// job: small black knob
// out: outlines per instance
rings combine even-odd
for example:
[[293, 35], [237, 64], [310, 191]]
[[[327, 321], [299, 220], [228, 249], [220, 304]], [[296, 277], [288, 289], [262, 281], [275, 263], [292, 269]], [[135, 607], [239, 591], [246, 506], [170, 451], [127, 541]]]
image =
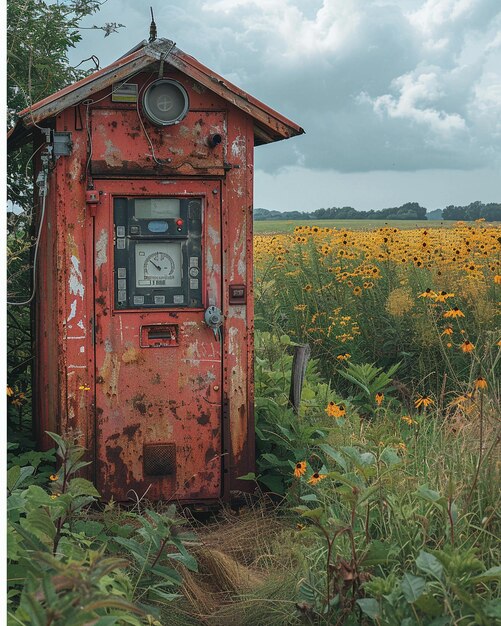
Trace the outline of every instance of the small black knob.
[[222, 142], [222, 136], [219, 134], [214, 134], [209, 136], [208, 140], [208, 144], [210, 148], [214, 148]]

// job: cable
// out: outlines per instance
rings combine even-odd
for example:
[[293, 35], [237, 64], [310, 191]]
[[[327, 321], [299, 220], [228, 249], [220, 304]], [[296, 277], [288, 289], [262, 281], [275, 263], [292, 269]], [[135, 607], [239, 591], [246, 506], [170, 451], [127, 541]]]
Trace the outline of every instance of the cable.
[[44, 220], [48, 187], [48, 155], [47, 157], [43, 174], [44, 178], [43, 194], [41, 214], [39, 228], [36, 236], [33, 260], [33, 281], [32, 292], [28, 300], [21, 302], [15, 302], [7, 301], [7, 305], [18, 306], [25, 306], [31, 303], [36, 293], [36, 268], [39, 246]]

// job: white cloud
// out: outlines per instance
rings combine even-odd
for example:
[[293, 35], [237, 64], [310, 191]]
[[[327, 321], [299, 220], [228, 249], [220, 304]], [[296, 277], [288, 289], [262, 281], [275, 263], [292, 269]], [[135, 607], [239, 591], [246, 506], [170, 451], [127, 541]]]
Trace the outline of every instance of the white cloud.
[[437, 71], [431, 70], [426, 72], [411, 72], [396, 78], [391, 85], [400, 93], [397, 97], [387, 94], [379, 96], [372, 100], [374, 111], [380, 114], [386, 114], [391, 118], [397, 118], [406, 119], [426, 126], [434, 132], [443, 135], [448, 135], [453, 132], [465, 130], [466, 126], [465, 120], [458, 113], [449, 113], [430, 106], [430, 104], [440, 99], [443, 95], [442, 86]]
[[241, 21], [246, 40], [258, 35], [266, 37], [265, 55], [273, 55], [286, 61], [296, 61], [328, 54], [335, 54], [351, 46], [356, 39], [357, 30], [363, 19], [363, 3], [359, 0], [323, 0], [320, 7], [315, 11], [312, 18], [308, 18], [303, 11], [291, 0], [220, 0], [216, 2], [206, 2], [202, 7], [204, 11], [213, 13], [236, 14], [236, 19]]
[[408, 14], [410, 22], [425, 33], [428, 33], [469, 15], [474, 8], [480, 4], [483, 0], [427, 0], [419, 9]]

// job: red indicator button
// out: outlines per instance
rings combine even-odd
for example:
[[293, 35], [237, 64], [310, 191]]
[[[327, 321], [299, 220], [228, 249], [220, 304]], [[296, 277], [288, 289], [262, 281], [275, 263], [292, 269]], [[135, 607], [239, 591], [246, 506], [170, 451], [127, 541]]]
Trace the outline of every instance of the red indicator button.
[[178, 227], [182, 227], [184, 222], [183, 219], [178, 219], [176, 220], [176, 224]]

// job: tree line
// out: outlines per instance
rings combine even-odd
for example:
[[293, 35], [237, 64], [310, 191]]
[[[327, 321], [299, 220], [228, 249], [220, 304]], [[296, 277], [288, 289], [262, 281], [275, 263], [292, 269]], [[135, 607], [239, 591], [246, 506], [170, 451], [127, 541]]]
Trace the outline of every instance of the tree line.
[[343, 220], [358, 219], [389, 220], [421, 220], [434, 219], [472, 221], [479, 219], [484, 219], [489, 222], [496, 221], [501, 221], [501, 203], [490, 203], [486, 204], [476, 201], [467, 206], [448, 206], [442, 210], [438, 209], [427, 215], [427, 209], [414, 202], [409, 202], [397, 207], [387, 208], [379, 210], [357, 210], [350, 206], [340, 207], [321, 208], [311, 212], [293, 211], [282, 212], [260, 208], [256, 208], [254, 212], [254, 219], [258, 221], [275, 220], [317, 220], [330, 219]]

